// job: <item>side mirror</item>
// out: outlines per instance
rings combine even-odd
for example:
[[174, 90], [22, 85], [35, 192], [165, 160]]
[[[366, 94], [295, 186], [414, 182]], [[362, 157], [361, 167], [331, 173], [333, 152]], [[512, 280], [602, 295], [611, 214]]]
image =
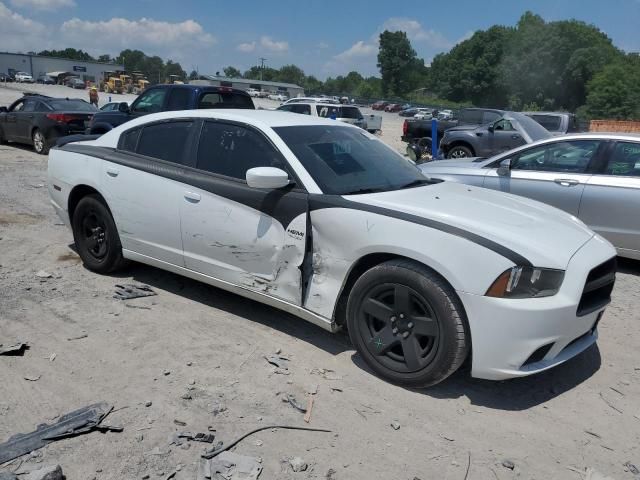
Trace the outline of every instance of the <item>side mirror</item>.
[[1, 106], [0, 108], [0, 112], [4, 113], [8, 112], [8, 108], [5, 106]]
[[128, 104], [125, 102], [120, 102], [118, 106], [118, 111], [122, 113], [130, 113], [130, 109]]
[[502, 161], [501, 161], [500, 165], [497, 170], [497, 174], [501, 176], [507, 176], [510, 174], [511, 166], [511, 159], [506, 159]]
[[417, 163], [420, 159], [423, 153], [422, 148], [417, 144], [412, 144], [407, 146], [406, 151], [406, 152], [408, 156], [413, 162]]
[[256, 167], [249, 169], [246, 173], [246, 180], [249, 187], [261, 189], [278, 189], [286, 186], [290, 183], [288, 174], [284, 170], [273, 167]]
[[488, 126], [488, 130], [491, 134], [492, 133], [495, 131], [495, 126], [492, 124]]

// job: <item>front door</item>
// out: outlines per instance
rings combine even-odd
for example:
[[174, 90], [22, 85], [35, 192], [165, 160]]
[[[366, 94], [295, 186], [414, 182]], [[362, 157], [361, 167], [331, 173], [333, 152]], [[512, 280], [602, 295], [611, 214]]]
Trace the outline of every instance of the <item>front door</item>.
[[595, 172], [586, 185], [578, 217], [595, 231], [607, 239], [624, 255], [640, 258], [640, 190], [640, 142], [617, 142], [608, 152], [602, 168]]
[[493, 131], [488, 131], [488, 141], [487, 143], [489, 148], [487, 152], [482, 152], [481, 155], [495, 155], [501, 152], [510, 150], [526, 143], [520, 132], [515, 129], [510, 121], [506, 119], [501, 119], [493, 124]]
[[488, 172], [484, 179], [483, 187], [506, 192], [526, 197], [551, 205], [577, 216], [585, 186], [590, 179], [589, 166], [599, 153], [600, 141], [596, 140], [573, 140], [569, 141], [560, 141], [527, 149], [521, 152], [511, 159], [512, 167], [508, 175], [498, 175], [497, 166]]
[[190, 185], [184, 190], [181, 205], [182, 234], [186, 268], [256, 291], [270, 294], [295, 304], [301, 305], [301, 267], [305, 253], [307, 230], [307, 194], [293, 185], [282, 189], [262, 190], [249, 187], [245, 180], [247, 170], [254, 167], [272, 166], [288, 170], [286, 160], [259, 131], [238, 124], [206, 120], [203, 125], [197, 150], [194, 154], [194, 166], [186, 176]]
[[147, 114], [160, 112], [164, 110], [165, 100], [167, 92], [167, 88], [151, 88], [143, 92], [132, 104], [130, 109], [132, 118], [136, 118]]
[[190, 120], [157, 122], [122, 133], [118, 150], [113, 155], [113, 161], [103, 161], [102, 187], [115, 219], [123, 248], [173, 265], [184, 266], [180, 220], [180, 207], [185, 187], [183, 183], [183, 165], [198, 123]]

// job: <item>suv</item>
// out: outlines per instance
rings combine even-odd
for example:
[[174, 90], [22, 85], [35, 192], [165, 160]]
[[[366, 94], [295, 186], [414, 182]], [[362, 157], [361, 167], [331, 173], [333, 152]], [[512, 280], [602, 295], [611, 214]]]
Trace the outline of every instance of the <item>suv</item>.
[[353, 124], [366, 130], [366, 123], [363, 116], [358, 107], [352, 106], [327, 103], [305, 102], [297, 102], [295, 103], [283, 104], [276, 110], [334, 119], [346, 123]]
[[99, 112], [92, 119], [88, 126], [86, 133], [91, 134], [102, 134], [121, 124], [144, 115], [165, 111], [222, 108], [247, 109], [255, 109], [252, 99], [246, 91], [227, 87], [221, 87], [179, 84], [171, 84], [167, 85], [158, 85], [147, 88], [129, 107], [124, 101], [119, 104], [118, 110]]

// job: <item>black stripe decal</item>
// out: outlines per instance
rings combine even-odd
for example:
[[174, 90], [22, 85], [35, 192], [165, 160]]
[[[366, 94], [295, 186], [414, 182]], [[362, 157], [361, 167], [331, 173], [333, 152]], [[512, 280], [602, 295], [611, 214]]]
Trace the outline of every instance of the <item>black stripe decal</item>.
[[203, 190], [239, 203], [259, 211], [277, 220], [286, 229], [293, 219], [307, 212], [307, 193], [288, 189], [280, 189], [267, 191], [248, 187], [245, 182], [202, 172], [192, 168], [176, 164], [110, 148], [85, 145], [68, 144], [60, 149], [94, 157], [166, 178]]
[[530, 261], [516, 252], [498, 243], [469, 231], [434, 220], [419, 216], [377, 206], [360, 203], [351, 201], [339, 196], [333, 195], [317, 195], [311, 194], [309, 201], [310, 211], [331, 208], [344, 208], [363, 211], [381, 215], [421, 225], [463, 238], [486, 248], [508, 259], [517, 265], [524, 266], [532, 266]]

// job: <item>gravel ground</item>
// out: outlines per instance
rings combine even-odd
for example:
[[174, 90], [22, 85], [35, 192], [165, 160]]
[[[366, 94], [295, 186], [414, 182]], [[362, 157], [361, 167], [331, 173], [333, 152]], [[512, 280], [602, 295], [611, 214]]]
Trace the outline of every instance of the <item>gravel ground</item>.
[[[0, 146], [0, 344], [26, 340], [32, 347], [21, 357], [0, 356], [0, 441], [82, 406], [101, 401], [111, 402], [117, 410], [107, 420], [125, 428], [122, 433], [93, 433], [52, 443], [37, 453], [0, 468], [24, 472], [48, 464], [60, 464], [69, 479], [120, 479], [164, 478], [177, 469], [176, 480], [195, 478], [197, 460], [206, 445], [192, 441], [189, 449], [168, 444], [167, 437], [177, 431], [204, 432], [215, 428], [217, 439], [227, 442], [261, 425], [306, 425], [301, 414], [281, 399], [281, 393], [290, 394], [306, 404], [305, 391], [317, 389], [310, 427], [331, 429], [332, 434], [268, 429], [243, 441], [234, 449], [237, 453], [262, 457], [264, 479], [499, 479], [582, 479], [589, 467], [616, 479], [635, 479], [625, 462], [640, 466], [640, 359], [638, 355], [640, 328], [640, 263], [621, 260], [613, 301], [602, 320], [598, 345], [562, 366], [534, 377], [502, 382], [476, 381], [461, 371], [442, 384], [428, 390], [412, 391], [389, 385], [371, 374], [342, 333], [333, 335], [287, 314], [158, 269], [135, 264], [118, 275], [100, 276], [85, 270], [72, 248], [72, 234], [58, 221], [49, 205], [46, 188], [46, 157], [35, 155], [28, 147]], [[150, 285], [159, 295], [125, 302], [112, 298], [115, 283], [139, 282]], [[279, 350], [290, 359], [287, 375], [278, 373], [263, 357]], [[287, 462], [298, 455], [309, 465], [307, 471], [294, 473]], [[0, 87], [0, 105], [17, 93]], [[53, 276], [45, 279], [35, 275], [42, 269]]]

